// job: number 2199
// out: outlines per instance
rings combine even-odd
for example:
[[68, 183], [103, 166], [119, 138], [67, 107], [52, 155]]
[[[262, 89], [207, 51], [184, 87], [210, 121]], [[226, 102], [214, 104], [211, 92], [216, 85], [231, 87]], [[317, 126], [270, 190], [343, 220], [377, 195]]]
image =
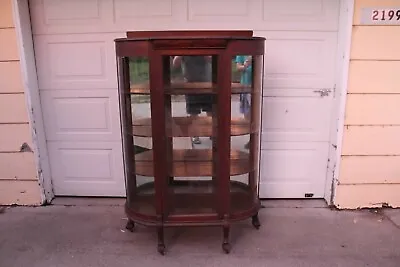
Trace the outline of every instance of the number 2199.
[[398, 10], [373, 10], [372, 13], [372, 20], [377, 21], [382, 20], [380, 21], [385, 21], [400, 20], [400, 9]]

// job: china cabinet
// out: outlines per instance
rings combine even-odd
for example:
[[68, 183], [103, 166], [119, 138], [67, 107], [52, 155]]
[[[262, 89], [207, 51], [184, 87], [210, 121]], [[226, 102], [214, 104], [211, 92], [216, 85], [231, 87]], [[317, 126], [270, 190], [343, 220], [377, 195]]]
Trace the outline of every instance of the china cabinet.
[[140, 31], [127, 33], [127, 37], [115, 40], [124, 161], [126, 181], [126, 202], [125, 209], [128, 219], [127, 229], [132, 230], [136, 223], [155, 227], [158, 234], [158, 252], [165, 254], [164, 227], [197, 226], [222, 226], [222, 247], [226, 254], [230, 252], [229, 234], [231, 223], [249, 218], [256, 229], [260, 227], [258, 216], [260, 205], [258, 194], [259, 178], [261, 111], [265, 38], [254, 37], [252, 31]]

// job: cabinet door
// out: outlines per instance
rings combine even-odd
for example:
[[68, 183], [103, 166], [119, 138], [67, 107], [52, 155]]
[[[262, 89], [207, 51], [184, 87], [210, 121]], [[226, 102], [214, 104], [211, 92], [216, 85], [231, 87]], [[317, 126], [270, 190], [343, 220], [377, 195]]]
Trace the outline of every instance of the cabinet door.
[[200, 214], [217, 215], [217, 194], [214, 167], [216, 144], [216, 137], [215, 133], [216, 123], [215, 117], [217, 85], [215, 72], [217, 56], [205, 55], [179, 55], [177, 56], [165, 56], [163, 60], [164, 72], [163, 71], [166, 130], [166, 144], [169, 180], [167, 193], [170, 200], [168, 210], [170, 219], [192, 214]]

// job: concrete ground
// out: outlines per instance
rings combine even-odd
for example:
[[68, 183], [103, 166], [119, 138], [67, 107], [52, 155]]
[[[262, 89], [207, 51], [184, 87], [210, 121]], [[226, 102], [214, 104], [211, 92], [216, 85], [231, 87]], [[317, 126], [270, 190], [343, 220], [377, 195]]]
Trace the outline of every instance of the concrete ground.
[[0, 215], [0, 267], [28, 266], [32, 267], [103, 266], [128, 267], [139, 266], [148, 267], [155, 266], [284, 266], [344, 266], [355, 267], [359, 266], [400, 267], [400, 210], [368, 211], [337, 211], [326, 208], [323, 203], [316, 201], [265, 201], [260, 216], [262, 226], [260, 230], [255, 230], [249, 221], [237, 223], [232, 228], [231, 240], [233, 247], [230, 255], [222, 253], [221, 244], [222, 229], [218, 228], [171, 228], [166, 231], [167, 254], [163, 257], [156, 252], [156, 235], [153, 229], [139, 226], [134, 233], [126, 231], [124, 227], [126, 222], [121, 200], [74, 200], [57, 199], [52, 206], [40, 207], [19, 207], [7, 208]]

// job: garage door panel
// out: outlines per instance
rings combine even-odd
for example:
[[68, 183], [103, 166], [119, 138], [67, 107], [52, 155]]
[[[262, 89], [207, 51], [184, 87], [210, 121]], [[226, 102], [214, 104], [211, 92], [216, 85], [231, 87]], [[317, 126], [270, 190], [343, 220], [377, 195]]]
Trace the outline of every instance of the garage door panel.
[[114, 30], [132, 31], [133, 30], [160, 30], [161, 24], [163, 28], [173, 29], [175, 25], [179, 24], [180, 21], [184, 21], [186, 18], [186, 1], [162, 0], [150, 0], [146, 1], [136, 0], [114, 0], [114, 24], [109, 26]]
[[122, 34], [82, 35], [61, 35], [37, 36], [35, 40], [35, 44], [37, 59], [39, 82], [40, 89], [56, 90], [63, 89], [84, 89], [88, 88], [107, 89], [117, 89], [117, 84], [115, 58], [114, 38], [121, 37]]
[[214, 19], [219, 19], [226, 20], [226, 17], [231, 17], [231, 21], [232, 20], [249, 16], [250, 1], [246, 0], [226, 1], [228, 0], [205, 0], [201, 1], [193, 0], [188, 0], [189, 5], [188, 12], [188, 17], [189, 21], [196, 20], [207, 20], [211, 17], [219, 17]]
[[54, 187], [56, 195], [95, 196], [115, 196], [124, 195], [123, 157], [121, 147], [119, 111], [117, 93], [117, 77], [114, 39], [124, 37], [128, 30], [248, 29], [252, 29], [255, 35], [267, 37], [266, 44], [263, 111], [261, 196], [266, 197], [304, 197], [305, 192], [314, 192], [314, 197], [322, 195], [326, 172], [327, 146], [332, 96], [322, 97], [313, 91], [321, 89], [333, 89], [334, 81], [339, 5], [339, 0], [151, 0], [30, 0], [30, 4], [38, 79]]
[[160, 30], [160, 27], [171, 29], [179, 25], [179, 21], [187, 21], [187, 0], [149, 0], [145, 1], [141, 0], [71, 0], [67, 1], [63, 0], [31, 0], [32, 17], [35, 21], [33, 28], [33, 34], [62, 34], [85, 33], [124, 32], [131, 30]]
[[32, 19], [34, 22], [32, 26], [33, 34], [45, 34], [54, 33], [58, 34], [62, 33], [91, 32], [100, 32], [113, 23], [113, 15], [112, 10], [113, 4], [113, 0], [67, 0], [29, 0]]
[[131, 30], [187, 29], [227, 29], [282, 30], [325, 31], [336, 31], [338, 27], [338, 20], [339, 6], [336, 0], [306, 0], [302, 1], [294, 0], [205, 0], [201, 1], [193, 0], [88, 0], [81, 1], [76, 0], [30, 0], [32, 15], [34, 21], [33, 30], [34, 34], [116, 32]]
[[[289, 89], [293, 90], [300, 89], [327, 88], [332, 88], [334, 83], [335, 54], [337, 34], [328, 32], [315, 33], [311, 32], [267, 32], [263, 31], [256, 34], [266, 37], [265, 54], [265, 66], [264, 87], [267, 92], [270, 89]], [[278, 90], [276, 95], [280, 95]]]
[[260, 193], [262, 198], [304, 198], [306, 194], [313, 194], [313, 197], [318, 198], [323, 197], [327, 163], [328, 147], [328, 143], [282, 142], [269, 142], [263, 144], [263, 148], [261, 152], [261, 174]]
[[91, 90], [79, 91], [79, 95], [73, 90], [60, 90], [58, 91], [46, 90], [41, 92], [41, 99], [43, 114], [45, 119], [46, 133], [47, 140], [54, 141], [116, 141], [121, 140], [120, 133], [120, 124], [118, 106], [117, 92], [110, 90]]
[[286, 141], [293, 141], [314, 142], [329, 141], [329, 135], [331, 107], [331, 97], [324, 98], [313, 96], [315, 97], [264, 97], [263, 102], [262, 121], [263, 119], [262, 130], [262, 142], [268, 142], [277, 141], [281, 142]]
[[121, 144], [120, 142], [109, 142], [105, 143], [89, 142], [48, 142], [48, 147], [54, 190], [56, 195], [74, 195], [97, 196], [125, 196]]
[[248, 28], [255, 28], [255, 20], [260, 22], [261, 16], [260, 8], [261, 6], [261, 1], [241, 0], [232, 1], [228, 0], [205, 0], [201, 1], [193, 0], [188, 0], [188, 13], [187, 17], [188, 23], [192, 28], [197, 28], [204, 26], [211, 29], [214, 28], [225, 28], [228, 26], [241, 29]]
[[262, 17], [263, 15], [263, 23], [269, 25], [266, 27], [276, 30], [311, 30], [316, 31], [320, 30], [329, 31], [337, 31], [338, 27], [338, 22], [339, 6], [335, 0], [286, 0], [282, 1], [276, 0], [263, 0]]

